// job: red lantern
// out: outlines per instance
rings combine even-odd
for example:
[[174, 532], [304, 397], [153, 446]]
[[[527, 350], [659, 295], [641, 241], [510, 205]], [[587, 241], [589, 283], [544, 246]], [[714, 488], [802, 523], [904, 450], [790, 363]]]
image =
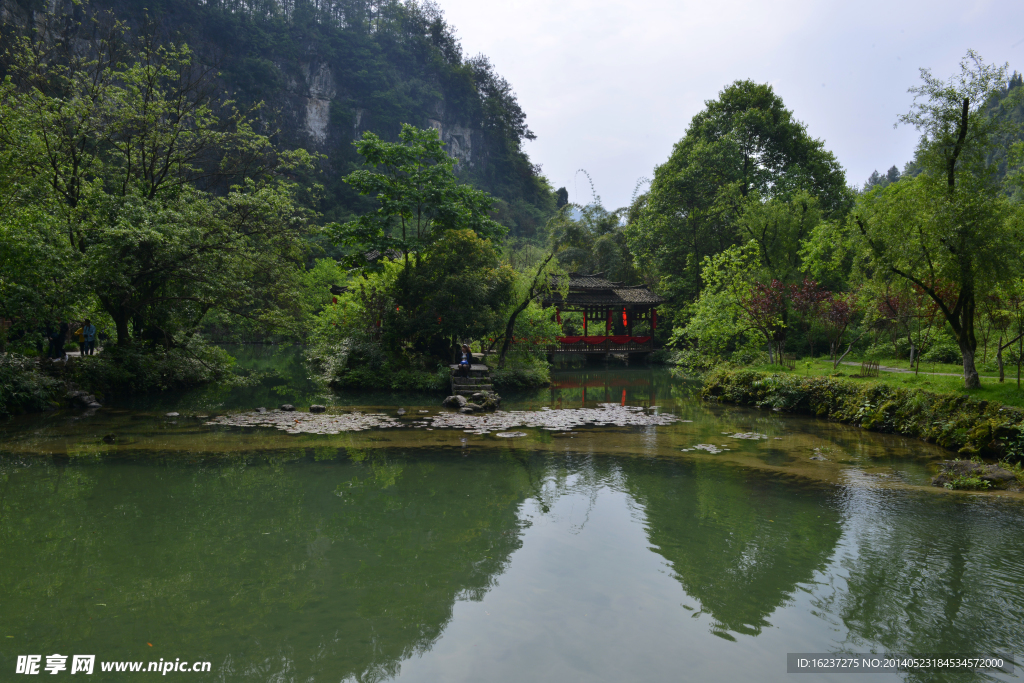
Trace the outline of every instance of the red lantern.
[[561, 324], [562, 320], [561, 322], [560, 310], [556, 308], [556, 319], [558, 324]]
[[624, 306], [622, 313], [623, 328], [624, 327], [628, 327], [627, 316], [626, 308]]
[[332, 302], [333, 304], [337, 304], [337, 297], [335, 296], [336, 297], [332, 297]]

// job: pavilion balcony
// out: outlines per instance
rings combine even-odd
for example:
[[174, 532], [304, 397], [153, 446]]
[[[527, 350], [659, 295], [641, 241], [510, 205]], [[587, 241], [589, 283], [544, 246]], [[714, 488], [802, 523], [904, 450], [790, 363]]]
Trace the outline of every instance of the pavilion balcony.
[[649, 336], [614, 335], [610, 336], [575, 336], [559, 337], [555, 344], [524, 339], [518, 339], [512, 342], [511, 348], [518, 350], [529, 350], [549, 354], [572, 353], [595, 354], [640, 353], [647, 353], [653, 351], [653, 339]]

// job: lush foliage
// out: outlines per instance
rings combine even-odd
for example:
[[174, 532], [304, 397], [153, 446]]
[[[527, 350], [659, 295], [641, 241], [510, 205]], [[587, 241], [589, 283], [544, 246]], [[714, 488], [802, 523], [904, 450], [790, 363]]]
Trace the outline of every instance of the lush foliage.
[[676, 145], [669, 160], [657, 168], [649, 193], [638, 201], [638, 210], [627, 231], [630, 249], [647, 272], [660, 278], [662, 290], [678, 308], [697, 298], [703, 286], [701, 275], [703, 259], [752, 238], [758, 239], [764, 253], [772, 255], [764, 261], [781, 269], [792, 267], [792, 249], [787, 251], [814, 222], [819, 212], [828, 217], [843, 215], [851, 203], [841, 167], [821, 141], [812, 138], [769, 86], [739, 80], [722, 91], [717, 100], [707, 101], [705, 109], [694, 117], [683, 139]]
[[[12, 75], [0, 87], [0, 140], [6, 155], [4, 183], [17, 197], [0, 221], [4, 223], [3, 271], [15, 282], [42, 283], [41, 291], [66, 291], [65, 297], [28, 295], [16, 285], [10, 314], [24, 331], [37, 326], [43, 316], [63, 317], [94, 304], [112, 322], [119, 346], [128, 346], [135, 337], [175, 346], [194, 333], [207, 311], [217, 308], [268, 324], [280, 323], [291, 307], [290, 290], [302, 259], [306, 218], [296, 202], [296, 186], [285, 176], [308, 163], [308, 154], [279, 154], [247, 117], [214, 98], [207, 77], [185, 46], [145, 46], [126, 51], [118, 25], [84, 58], [65, 45], [19, 41]], [[51, 248], [43, 269], [21, 259], [25, 251]], [[23, 237], [27, 246], [9, 243]]]
[[[1007, 143], [1019, 138], [1023, 92], [1017, 77], [969, 52], [955, 78], [943, 80], [922, 69], [922, 85], [910, 89], [915, 105], [900, 121], [923, 133], [915, 157], [903, 173], [893, 167], [883, 176], [875, 172], [861, 192], [850, 193], [836, 183], [841, 174], [819, 143], [801, 138], [802, 129], [767, 89], [740, 82], [727, 89], [698, 116], [668, 162], [659, 169], [649, 194], [636, 202], [627, 234], [634, 253], [655, 267], [660, 291], [672, 299], [673, 345], [707, 357], [738, 361], [766, 350], [768, 362], [790, 362], [793, 349], [811, 355], [826, 348], [836, 367], [854, 346], [867, 355], [906, 354], [911, 362], [930, 359], [962, 362], [965, 387], [979, 386], [976, 363], [995, 356], [1003, 377], [1003, 353], [1022, 340], [1024, 317], [1019, 289], [1024, 208], [1019, 200], [1021, 144], [1004, 153]], [[772, 137], [782, 131], [798, 142], [795, 147]], [[705, 366], [686, 355], [688, 366]]]
[[39, 411], [54, 406], [59, 398], [59, 393], [63, 386], [59, 381], [40, 372], [37, 366], [37, 359], [27, 357], [12, 353], [0, 354], [0, 416], [25, 412]]

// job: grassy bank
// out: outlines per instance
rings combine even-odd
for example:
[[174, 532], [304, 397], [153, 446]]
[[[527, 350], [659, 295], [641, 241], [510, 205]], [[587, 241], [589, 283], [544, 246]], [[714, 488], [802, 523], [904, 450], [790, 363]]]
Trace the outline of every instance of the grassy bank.
[[798, 371], [782, 372], [720, 368], [711, 371], [705, 376], [703, 394], [706, 398], [791, 412], [806, 413], [860, 426], [866, 429], [915, 437], [958, 451], [963, 457], [982, 456], [1020, 462], [1024, 453], [1024, 410], [991, 400], [959, 392], [942, 392], [875, 379], [864, 379], [816, 375], [802, 373]]
[[[1006, 382], [999, 384], [996, 372], [987, 373], [984, 369], [980, 369], [982, 387], [975, 390], [966, 390], [963, 385], [962, 366], [950, 364], [932, 363], [921, 363], [920, 373], [880, 371], [878, 377], [861, 377], [860, 361], [855, 365], [841, 365], [833, 370], [833, 363], [826, 359], [796, 360], [794, 370], [777, 365], [753, 365], [748, 368], [754, 371], [800, 377], [839, 377], [860, 385], [884, 383], [891, 386], [923, 390], [940, 394], [958, 394], [984, 401], [997, 402], [1005, 405], [1024, 408], [1024, 389], [1018, 389], [1016, 382], [1016, 366], [1006, 366]], [[909, 365], [905, 359], [882, 359], [877, 361], [882, 366], [908, 370]], [[952, 376], [925, 373], [948, 373]]]

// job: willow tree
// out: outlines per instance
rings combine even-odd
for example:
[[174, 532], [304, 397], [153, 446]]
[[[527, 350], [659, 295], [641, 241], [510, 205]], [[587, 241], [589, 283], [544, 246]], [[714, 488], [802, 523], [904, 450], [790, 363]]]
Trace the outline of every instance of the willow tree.
[[[909, 90], [914, 94], [914, 106], [899, 122], [914, 126], [922, 132], [915, 160], [921, 173], [867, 194], [854, 219], [874, 271], [882, 276], [896, 275], [919, 287], [937, 306], [954, 335], [963, 357], [963, 375], [966, 389], [981, 386], [975, 363], [977, 344], [975, 322], [979, 297], [1018, 271], [1021, 252], [1019, 227], [1009, 219], [1011, 206], [1002, 191], [992, 153], [1011, 123], [1004, 117], [990, 116], [989, 105], [1003, 93], [1007, 78], [1007, 66], [988, 65], [971, 50], [961, 62], [959, 74], [947, 81], [933, 77], [929, 70], [921, 69], [922, 84]], [[1002, 106], [1014, 105], [1007, 97]]]

